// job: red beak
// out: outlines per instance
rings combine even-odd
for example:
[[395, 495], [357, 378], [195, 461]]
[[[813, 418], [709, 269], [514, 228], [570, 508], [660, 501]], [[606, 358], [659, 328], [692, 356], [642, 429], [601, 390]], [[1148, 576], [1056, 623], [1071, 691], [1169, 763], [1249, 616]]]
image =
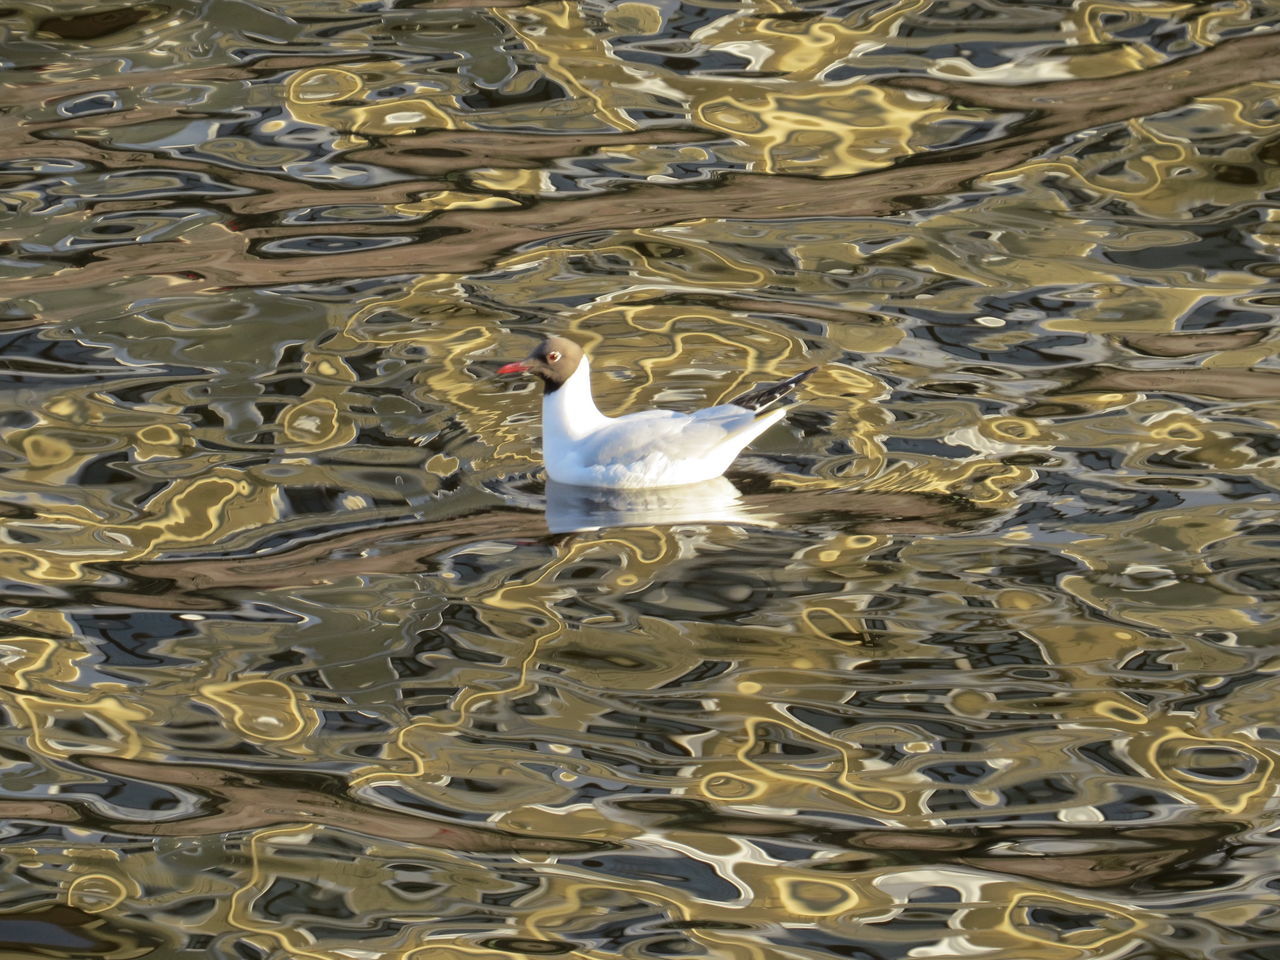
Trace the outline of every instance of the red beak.
[[517, 361], [505, 365], [499, 368], [496, 372], [498, 374], [507, 374], [523, 372], [528, 369], [528, 363], [524, 361]]

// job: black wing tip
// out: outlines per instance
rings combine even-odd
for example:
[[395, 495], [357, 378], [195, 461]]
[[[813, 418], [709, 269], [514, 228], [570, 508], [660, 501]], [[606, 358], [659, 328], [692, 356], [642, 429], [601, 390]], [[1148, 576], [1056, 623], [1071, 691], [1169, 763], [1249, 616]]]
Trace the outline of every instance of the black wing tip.
[[819, 366], [814, 366], [796, 375], [777, 383], [757, 387], [729, 400], [728, 403], [753, 411], [758, 411], [783, 398], [793, 391], [796, 387], [818, 370]]

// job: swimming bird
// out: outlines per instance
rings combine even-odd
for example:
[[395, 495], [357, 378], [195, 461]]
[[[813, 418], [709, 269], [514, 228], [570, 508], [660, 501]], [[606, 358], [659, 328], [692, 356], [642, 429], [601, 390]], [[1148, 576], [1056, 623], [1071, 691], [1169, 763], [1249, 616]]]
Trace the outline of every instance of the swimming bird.
[[818, 368], [811, 368], [779, 383], [759, 386], [724, 403], [687, 414], [669, 410], [648, 410], [611, 418], [599, 412], [592, 395], [589, 360], [579, 345], [567, 338], [555, 336], [543, 340], [524, 360], [506, 364], [497, 370], [498, 374], [529, 373], [543, 381], [542, 421], [544, 462], [548, 476], [557, 483], [611, 489], [659, 488], [699, 483], [721, 476], [738, 454], [753, 439], [784, 416], [785, 409], [761, 411], [788, 394]]

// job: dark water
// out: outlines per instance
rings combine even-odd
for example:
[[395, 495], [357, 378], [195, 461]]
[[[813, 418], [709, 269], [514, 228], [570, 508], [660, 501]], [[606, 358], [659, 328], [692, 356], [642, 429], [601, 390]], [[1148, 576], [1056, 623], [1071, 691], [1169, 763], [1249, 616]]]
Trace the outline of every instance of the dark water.
[[[0, 955], [22, 957], [462, 960], [505, 956], [1061, 960], [1270, 960], [1280, 955], [1276, 814], [1280, 372], [1274, 329], [1280, 297], [1280, 2], [528, 2], [165, 1], [133, 6], [17, 3], [0, 11], [0, 242], [0, 562], [4, 609], [0, 682]], [[537, 393], [492, 373], [547, 331], [573, 336], [593, 353], [601, 408], [695, 407], [820, 363], [799, 404], [729, 472], [740, 503], [654, 507], [628, 527], [546, 497], [538, 464]]]

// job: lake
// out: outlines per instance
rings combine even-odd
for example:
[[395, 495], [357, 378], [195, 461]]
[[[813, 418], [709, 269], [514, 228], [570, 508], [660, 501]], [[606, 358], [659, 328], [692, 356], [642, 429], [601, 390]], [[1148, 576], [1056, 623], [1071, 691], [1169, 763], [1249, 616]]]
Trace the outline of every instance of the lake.
[[[1273, 960], [1280, 955], [1276, 781], [1280, 741], [1280, 339], [1280, 1], [633, 0], [264, 0], [18, 1], [0, 11], [0, 589], [0, 957], [258, 960], [472, 960], [538, 956], [736, 960]], [[788, 410], [715, 484], [684, 500], [565, 496], [543, 480], [537, 384], [495, 373], [552, 333], [589, 351], [601, 410], [696, 409], [817, 365]]]

